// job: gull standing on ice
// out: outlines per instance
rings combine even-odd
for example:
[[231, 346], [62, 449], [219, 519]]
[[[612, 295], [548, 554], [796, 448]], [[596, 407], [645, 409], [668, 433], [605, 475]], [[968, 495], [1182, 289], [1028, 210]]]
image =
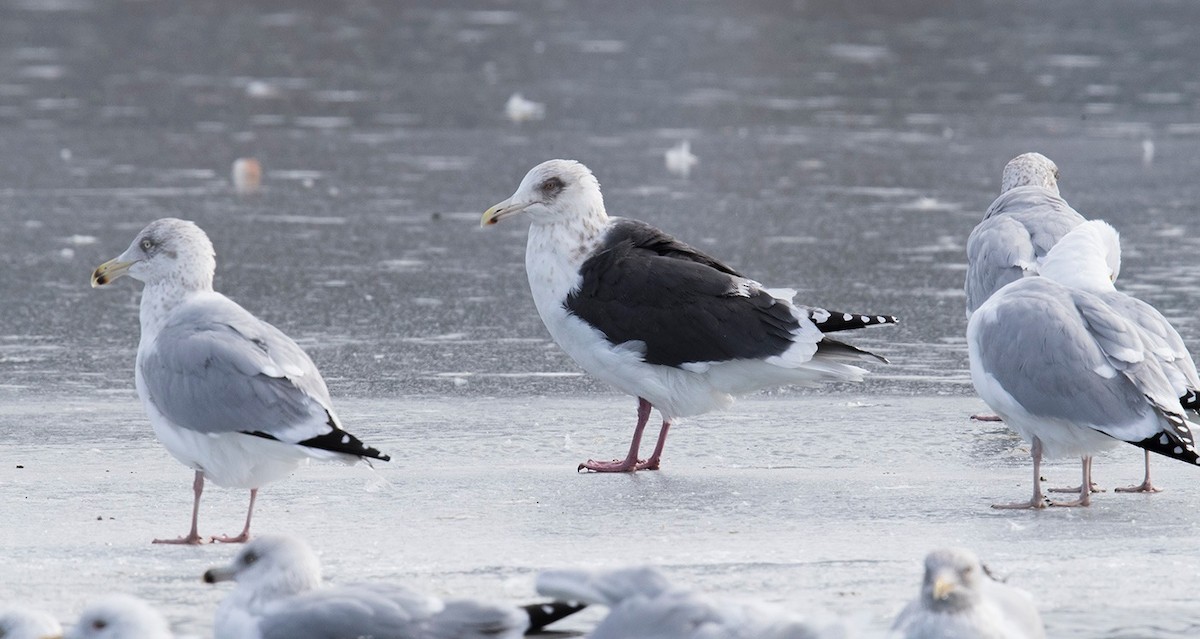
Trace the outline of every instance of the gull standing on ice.
[[964, 549], [950, 548], [933, 551], [926, 557], [924, 578], [920, 595], [903, 609], [894, 622], [890, 636], [895, 639], [1045, 639], [1043, 623], [1031, 596], [1026, 592], [995, 580], [972, 552]]
[[143, 600], [129, 595], [116, 594], [107, 596], [88, 605], [74, 626], [65, 634], [64, 639], [172, 639], [172, 633], [166, 619], [156, 610]]
[[716, 596], [674, 586], [656, 569], [648, 567], [596, 571], [569, 569], [543, 571], [537, 577], [537, 589], [540, 594], [562, 600], [571, 600], [608, 607], [611, 611], [587, 637], [591, 639], [701, 639], [719, 637], [725, 639], [839, 639], [848, 635], [844, 624], [838, 620], [809, 618], [775, 606], [723, 596]]
[[6, 605], [0, 608], [0, 639], [56, 639], [62, 635], [62, 628], [58, 621], [51, 615], [42, 611], [14, 607]]
[[209, 569], [203, 576], [205, 583], [236, 581], [235, 589], [219, 604], [214, 626], [215, 639], [344, 639], [352, 637], [372, 637], [383, 639], [516, 639], [579, 610], [584, 606], [554, 602], [523, 607], [490, 604], [471, 600], [442, 601], [435, 597], [422, 595], [400, 585], [376, 583], [323, 587], [320, 561], [305, 541], [289, 536], [269, 535], [256, 538], [241, 549], [230, 565]]
[[328, 390], [314, 363], [291, 338], [213, 289], [216, 256], [208, 236], [194, 223], [166, 217], [146, 226], [122, 255], [98, 267], [92, 275], [92, 287], [107, 285], [126, 274], [145, 283], [140, 306], [141, 335], [136, 360], [136, 387], [157, 436], [173, 457], [195, 470], [191, 531], [184, 537], [155, 543], [203, 544], [198, 531], [198, 510], [205, 477], [222, 486], [250, 489], [250, 502], [243, 531], [235, 537], [217, 537], [218, 542], [246, 542], [258, 487], [289, 475], [302, 461], [313, 458], [351, 463], [370, 458], [386, 461], [390, 458], [345, 431], [333, 411]]
[[[967, 318], [991, 295], [1012, 281], [1038, 274], [1040, 263], [1050, 249], [1069, 231], [1085, 221], [1084, 217], [1067, 204], [1059, 195], [1058, 184], [1059, 170], [1055, 163], [1039, 153], [1025, 153], [1010, 160], [1003, 170], [1001, 194], [989, 207], [983, 219], [970, 234], [967, 245], [968, 265], [966, 280]], [[1145, 480], [1141, 486], [1133, 488], [1140, 492], [1155, 492], [1150, 483], [1150, 458], [1148, 450], [1145, 454]], [[1200, 397], [1193, 392], [1180, 396], [1185, 408], [1200, 409]], [[975, 416], [984, 421], [996, 421], [995, 416]], [[1186, 353], [1180, 339], [1176, 345]], [[1124, 493], [1131, 488], [1117, 488]]]
[[[841, 313], [798, 306], [791, 301], [796, 291], [766, 289], [717, 260], [640, 221], [607, 216], [597, 180], [584, 164], [567, 160], [549, 160], [529, 170], [514, 195], [487, 210], [480, 221], [484, 227], [523, 213], [531, 219], [526, 255], [526, 269], [535, 305], [552, 338], [586, 371], [638, 399], [638, 421], [626, 459], [606, 463], [589, 460], [578, 467], [598, 472], [626, 472], [658, 469], [668, 430], [675, 418], [693, 416], [730, 405], [735, 395], [780, 385], [861, 380], [866, 371], [847, 362], [885, 358], [825, 337], [822, 333], [895, 322], [895, 317]], [[652, 407], [663, 416], [655, 452], [645, 461], [638, 460], [640, 441]]]
[[1172, 346], [1177, 335], [1154, 309], [1115, 291], [1113, 284], [1121, 265], [1118, 233], [1104, 221], [1091, 221], [1078, 226], [1050, 250], [1040, 268], [1041, 277], [1021, 279], [1004, 287], [979, 307], [969, 320], [967, 332], [972, 380], [981, 398], [1030, 444], [1034, 465], [1034, 493], [1029, 502], [994, 506], [1001, 508], [1043, 508], [1046, 504], [1040, 486], [1040, 464], [1043, 456], [1081, 455], [1083, 477], [1079, 499], [1059, 506], [1087, 506], [1090, 502], [1091, 455], [1125, 441], [1150, 451], [1192, 463], [1200, 463], [1194, 446], [1193, 425], [1186, 421], [1179, 397], [1195, 387], [1197, 374], [1191, 360]]

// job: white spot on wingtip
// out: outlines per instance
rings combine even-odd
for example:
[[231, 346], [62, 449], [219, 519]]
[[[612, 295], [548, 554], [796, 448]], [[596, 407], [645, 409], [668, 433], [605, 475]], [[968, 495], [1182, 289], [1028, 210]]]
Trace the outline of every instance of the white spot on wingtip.
[[843, 316], [843, 320], [846, 321], [850, 321], [853, 319], [853, 315], [849, 313], [844, 313]]

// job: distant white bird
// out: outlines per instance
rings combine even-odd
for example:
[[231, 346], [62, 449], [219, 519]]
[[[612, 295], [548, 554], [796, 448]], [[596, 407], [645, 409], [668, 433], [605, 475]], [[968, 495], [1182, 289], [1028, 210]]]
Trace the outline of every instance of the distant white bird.
[[61, 636], [62, 629], [58, 621], [51, 615], [42, 611], [16, 607], [6, 604], [0, 607], [0, 639], [55, 639]]
[[442, 601], [398, 585], [378, 583], [323, 587], [319, 560], [307, 544], [296, 538], [284, 536], [261, 536], [245, 545], [230, 565], [210, 569], [203, 576], [205, 583], [236, 581], [236, 588], [219, 604], [214, 627], [215, 639], [344, 639], [368, 637], [388, 639], [514, 639], [579, 610], [583, 606], [555, 603], [534, 605], [523, 608], [465, 600]]
[[546, 570], [537, 577], [537, 590], [541, 595], [610, 607], [610, 612], [587, 636], [593, 639], [840, 639], [847, 635], [845, 624], [832, 618], [821, 619], [803, 616], [776, 606], [719, 595], [711, 595], [671, 585], [664, 575], [652, 568], [642, 567], [603, 571], [573, 570]]
[[1078, 225], [1052, 248], [1040, 266], [1041, 277], [1020, 279], [999, 290], [970, 317], [967, 331], [972, 379], [981, 398], [1030, 444], [1034, 463], [1034, 492], [1030, 501], [995, 507], [1042, 508], [1046, 505], [1040, 486], [1041, 456], [1079, 455], [1083, 460], [1083, 479], [1078, 500], [1058, 506], [1089, 505], [1091, 455], [1125, 441], [1150, 451], [1192, 463], [1200, 463], [1194, 447], [1193, 425], [1186, 421], [1180, 396], [1197, 388], [1196, 369], [1173, 328], [1152, 307], [1116, 291], [1112, 284], [1120, 268], [1120, 246], [1116, 230], [1100, 220]]
[[688, 177], [693, 166], [698, 163], [698, 158], [690, 151], [690, 142], [684, 139], [680, 144], [665, 151], [665, 159], [666, 167], [670, 173], [684, 178]]
[[255, 158], [238, 158], [233, 164], [231, 172], [231, 180], [237, 193], [243, 195], [253, 194], [261, 188], [263, 173], [261, 163]]
[[891, 635], [895, 639], [1045, 639], [1043, 623], [1031, 596], [1026, 592], [995, 580], [970, 550], [951, 548], [933, 551], [926, 557], [924, 577], [920, 595], [906, 606], [894, 622]]
[[1145, 138], [1142, 142], [1142, 164], [1147, 167], [1153, 164], [1155, 157], [1155, 142], [1150, 138]]
[[[823, 333], [897, 321], [894, 317], [843, 313], [798, 306], [791, 301], [796, 291], [767, 289], [717, 260], [647, 224], [607, 216], [597, 180], [586, 166], [574, 161], [550, 160], [531, 169], [511, 197], [485, 211], [480, 224], [490, 225], [523, 213], [531, 219], [526, 256], [526, 269], [536, 308], [553, 339], [586, 371], [638, 399], [638, 423], [626, 458], [611, 462], [586, 461], [578, 468], [599, 472], [626, 472], [658, 468], [667, 432], [673, 420], [729, 406], [735, 395], [778, 385], [860, 380], [867, 371], [846, 362], [884, 358], [826, 337]], [[654, 453], [645, 462], [638, 459], [641, 438], [653, 406], [664, 418]]]
[[1059, 239], [1086, 219], [1060, 198], [1057, 182], [1060, 170], [1051, 160], [1038, 153], [1025, 153], [1010, 160], [1003, 169], [1001, 195], [987, 208], [982, 221], [972, 230], [967, 243], [968, 268], [965, 285], [968, 317], [995, 292], [1007, 284], [1023, 277], [1037, 275], [1039, 262]]
[[531, 100], [526, 99], [519, 93], [513, 93], [507, 101], [505, 107], [505, 113], [509, 120], [516, 123], [534, 120], [540, 120], [544, 118], [545, 114], [545, 105]]
[[176, 459], [195, 470], [193, 508], [190, 532], [184, 537], [155, 543], [204, 543], [198, 532], [198, 510], [205, 477], [222, 486], [250, 489], [250, 503], [243, 532], [235, 537], [216, 537], [216, 541], [239, 542], [247, 540], [258, 487], [286, 476], [308, 457], [352, 463], [369, 458], [390, 459], [343, 430], [331, 406], [328, 390], [316, 366], [294, 341], [273, 326], [261, 320], [211, 287], [216, 264], [213, 247], [205, 233], [191, 222], [166, 217], [144, 227], [124, 253], [93, 271], [92, 286], [105, 286], [126, 274], [145, 283], [140, 308], [141, 332], [135, 372], [137, 390], [159, 440]]
[[87, 606], [76, 623], [66, 634], [64, 639], [171, 639], [173, 635], [166, 619], [146, 602], [130, 595], [114, 594], [95, 601]]

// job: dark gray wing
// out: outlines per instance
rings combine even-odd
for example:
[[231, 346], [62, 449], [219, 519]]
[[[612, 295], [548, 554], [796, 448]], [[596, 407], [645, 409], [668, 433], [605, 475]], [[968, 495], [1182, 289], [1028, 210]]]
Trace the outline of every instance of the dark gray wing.
[[219, 294], [190, 302], [174, 311], [147, 351], [140, 356], [138, 364], [150, 401], [165, 416], [180, 427], [202, 433], [224, 433], [241, 432], [325, 450], [379, 458], [385, 457], [344, 432], [332, 410], [327, 388], [312, 360], [285, 334]]
[[646, 363], [674, 366], [692, 362], [708, 362], [765, 358], [786, 352], [800, 326], [795, 307], [769, 294], [754, 282], [741, 277], [732, 269], [646, 224], [629, 220], [615, 221], [599, 245], [581, 267], [581, 286], [569, 294], [565, 304], [567, 310], [599, 330], [613, 343], [641, 342]]

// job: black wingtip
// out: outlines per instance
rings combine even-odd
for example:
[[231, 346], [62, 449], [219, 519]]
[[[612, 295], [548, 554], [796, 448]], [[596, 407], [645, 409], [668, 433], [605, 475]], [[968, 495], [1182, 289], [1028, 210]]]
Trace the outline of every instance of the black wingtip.
[[[382, 461], [390, 461], [391, 457], [375, 448], [366, 445], [356, 437], [333, 424], [331, 417], [330, 424], [331, 430], [325, 434], [295, 443], [301, 446], [356, 456], [363, 459], [374, 459]], [[278, 441], [276, 437], [260, 431], [242, 431], [246, 434]]]
[[1200, 392], [1190, 389], [1179, 399], [1183, 408], [1196, 411], [1200, 411]]
[[547, 626], [580, 611], [588, 605], [577, 602], [551, 601], [545, 603], [522, 606], [529, 618], [530, 622], [529, 629], [526, 634], [538, 634]]
[[826, 333], [865, 328], [871, 326], [875, 326], [898, 323], [898, 318], [891, 315], [874, 315], [836, 311], [821, 308], [805, 307], [804, 310], [809, 318], [818, 328], [822, 333]]
[[1196, 465], [1200, 465], [1200, 456], [1197, 452], [1191, 423], [1187, 422], [1182, 416], [1171, 413], [1159, 412], [1170, 422], [1170, 427], [1146, 439], [1132, 443], [1141, 448], [1168, 457]]

